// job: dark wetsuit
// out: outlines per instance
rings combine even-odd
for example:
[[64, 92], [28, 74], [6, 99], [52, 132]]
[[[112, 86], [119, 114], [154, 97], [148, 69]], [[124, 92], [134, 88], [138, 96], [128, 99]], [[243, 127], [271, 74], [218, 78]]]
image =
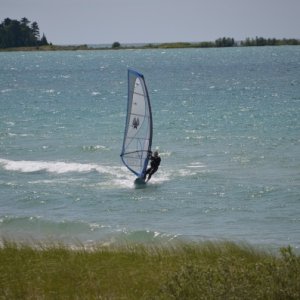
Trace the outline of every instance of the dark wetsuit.
[[152, 175], [157, 171], [161, 161], [161, 158], [158, 156], [151, 156], [150, 161], [151, 159], [150, 168], [148, 168], [145, 174], [145, 178], [146, 180], [146, 175], [148, 175], [147, 181], [149, 181]]

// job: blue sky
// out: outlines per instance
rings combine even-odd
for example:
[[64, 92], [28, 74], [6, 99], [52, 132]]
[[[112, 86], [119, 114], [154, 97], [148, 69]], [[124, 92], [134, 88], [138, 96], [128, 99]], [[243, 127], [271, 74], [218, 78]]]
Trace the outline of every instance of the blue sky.
[[41, 33], [45, 33], [48, 40], [54, 44], [110, 44], [116, 41], [123, 43], [144, 43], [190, 41], [212, 41], [220, 37], [232, 37], [239, 40], [251, 37], [261, 36], [267, 38], [300, 38], [300, 0], [153, 0], [0, 0], [0, 21], [7, 17], [14, 19], [20, 19], [26, 17], [31, 21], [38, 21]]

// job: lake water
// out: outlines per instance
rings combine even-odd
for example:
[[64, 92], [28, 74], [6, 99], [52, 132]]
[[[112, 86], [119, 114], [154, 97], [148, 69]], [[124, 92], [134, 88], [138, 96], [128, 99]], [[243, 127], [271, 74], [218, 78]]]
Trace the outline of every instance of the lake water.
[[[0, 236], [20, 240], [59, 240], [69, 243], [102, 243], [111, 244], [124, 241], [147, 243], [166, 243], [173, 240], [229, 240], [276, 248], [289, 245], [300, 248], [300, 47], [296, 46], [270, 47], [203, 49], [38, 52], [0, 52]], [[153, 138], [153, 150], [158, 149], [162, 159], [161, 167], [144, 189], [136, 189], [133, 183], [135, 178], [122, 164], [120, 159], [127, 102], [127, 67], [135, 69], [144, 74], [147, 83], [152, 105], [154, 127]]]

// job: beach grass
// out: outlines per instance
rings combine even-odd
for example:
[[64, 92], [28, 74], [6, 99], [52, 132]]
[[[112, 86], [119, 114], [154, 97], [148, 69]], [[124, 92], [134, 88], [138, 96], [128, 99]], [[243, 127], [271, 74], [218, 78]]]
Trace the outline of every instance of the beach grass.
[[83, 246], [69, 247], [62, 244], [40, 243], [24, 244], [3, 240], [0, 249], [0, 299], [300, 299], [300, 256], [294, 253], [292, 247], [282, 248], [277, 255], [255, 249], [248, 245], [239, 245], [231, 242], [182, 243], [166, 246], [154, 246], [128, 245], [104, 247], [100, 245], [87, 249]]

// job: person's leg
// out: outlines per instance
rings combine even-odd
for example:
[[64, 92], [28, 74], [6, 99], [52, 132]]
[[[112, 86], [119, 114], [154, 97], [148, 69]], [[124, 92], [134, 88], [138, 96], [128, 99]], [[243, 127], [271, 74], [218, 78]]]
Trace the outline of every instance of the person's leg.
[[152, 168], [148, 168], [144, 175], [144, 180], [145, 180], [147, 175], [150, 173], [151, 169]]
[[149, 173], [147, 181], [149, 181], [152, 176], [158, 169], [159, 168], [154, 168], [156, 169], [151, 169]]

